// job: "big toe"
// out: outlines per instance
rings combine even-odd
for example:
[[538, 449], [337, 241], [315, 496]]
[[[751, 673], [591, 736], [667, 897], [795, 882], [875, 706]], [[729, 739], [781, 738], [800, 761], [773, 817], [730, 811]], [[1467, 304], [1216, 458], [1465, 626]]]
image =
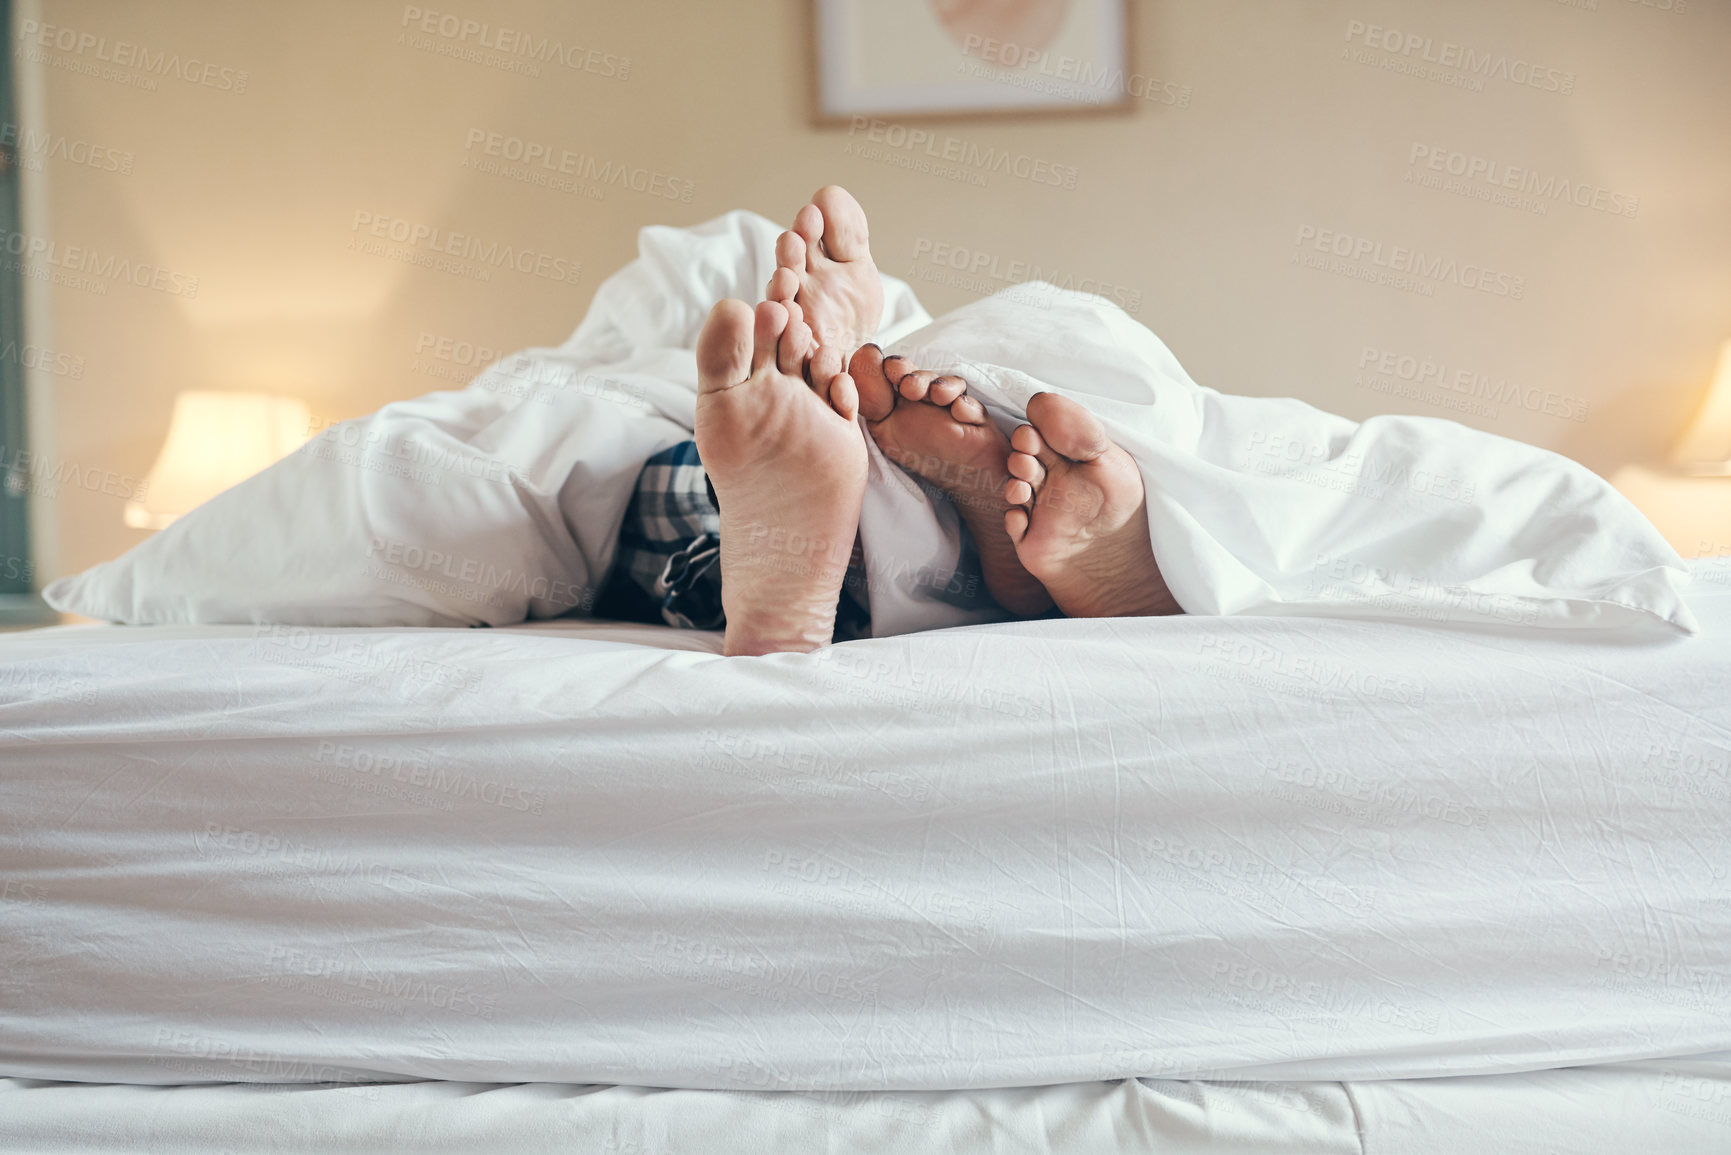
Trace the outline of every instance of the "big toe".
[[736, 299], [724, 299], [714, 306], [699, 335], [696, 352], [700, 392], [710, 392], [730, 387], [747, 379], [750, 373], [753, 344], [754, 310], [744, 302]]
[[822, 215], [824, 248], [831, 259], [839, 261], [851, 261], [869, 259], [869, 241], [867, 219], [863, 209], [855, 198], [842, 187], [830, 184], [813, 195], [812, 202]]
[[1059, 394], [1046, 392], [1034, 395], [1027, 404], [1028, 421], [1032, 424], [1047, 447], [1070, 460], [1083, 462], [1095, 460], [1113, 445], [1098, 419], [1085, 407]]
[[858, 392], [860, 414], [870, 422], [879, 422], [888, 417], [895, 407], [896, 391], [884, 372], [884, 359], [881, 349], [876, 344], [865, 344], [854, 353], [849, 366], [849, 374]]

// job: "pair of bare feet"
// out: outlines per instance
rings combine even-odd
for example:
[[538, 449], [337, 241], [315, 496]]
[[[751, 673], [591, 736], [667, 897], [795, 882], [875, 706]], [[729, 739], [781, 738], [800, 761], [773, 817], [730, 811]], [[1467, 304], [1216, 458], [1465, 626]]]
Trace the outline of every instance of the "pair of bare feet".
[[882, 282], [872, 261], [865, 213], [847, 191], [831, 185], [817, 192], [777, 243], [777, 268], [756, 310], [738, 300], [721, 300], [711, 312], [697, 343], [696, 445], [720, 504], [722, 596], [727, 622], [724, 650], [731, 655], [813, 650], [830, 642], [841, 587], [852, 552], [867, 475], [867, 453], [856, 418], [891, 460], [936, 487], [955, 503], [979, 550], [986, 588], [1003, 608], [1019, 616], [1041, 615], [1054, 607], [1072, 617], [1141, 616], [1178, 612], [1153, 559], [1139, 470], [1087, 409], [1054, 393], [1030, 399], [1027, 422], [1006, 439], [959, 377], [933, 375], [865, 343], [877, 330], [883, 305]]

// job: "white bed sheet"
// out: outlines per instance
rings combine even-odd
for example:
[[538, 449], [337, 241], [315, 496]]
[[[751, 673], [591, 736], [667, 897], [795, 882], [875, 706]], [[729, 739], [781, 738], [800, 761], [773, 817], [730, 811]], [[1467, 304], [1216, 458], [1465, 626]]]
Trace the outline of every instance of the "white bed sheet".
[[1679, 640], [1311, 619], [1202, 618], [1005, 624], [852, 643], [819, 654], [736, 660], [554, 630], [49, 630], [0, 641], [0, 1074], [131, 1083], [433, 1079], [734, 1088], [917, 1090], [1037, 1085], [1124, 1077], [1355, 1080], [1502, 1072], [1731, 1051], [1731, 887], [1728, 880], [1731, 589], [1707, 581], [1690, 596], [1704, 635]]
[[1631, 1064], [1507, 1075], [1362, 1083], [1235, 1083], [1134, 1080], [1015, 1089], [936, 1092], [777, 1093], [528, 1084], [500, 1085], [432, 1082], [344, 1087], [226, 1084], [169, 1087], [44, 1083], [0, 1078], [0, 1149], [49, 1155], [172, 1150], [177, 1152], [288, 1151], [551, 1155], [577, 1151], [637, 1155], [761, 1155], [766, 1151], [878, 1153], [932, 1151], [987, 1155], [1088, 1152], [1161, 1155], [1452, 1155], [1492, 1149], [1502, 1155], [1720, 1155], [1731, 1147], [1731, 1076], [1684, 1065]]

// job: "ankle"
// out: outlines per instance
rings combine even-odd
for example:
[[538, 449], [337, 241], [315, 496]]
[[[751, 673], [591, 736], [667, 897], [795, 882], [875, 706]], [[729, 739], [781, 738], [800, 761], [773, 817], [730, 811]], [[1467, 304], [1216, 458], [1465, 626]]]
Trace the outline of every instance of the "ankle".
[[730, 619], [724, 632], [723, 656], [763, 656], [780, 653], [811, 653], [830, 644], [833, 632], [833, 614], [829, 626], [791, 633], [781, 632], [760, 632], [754, 625], [737, 625]]
[[724, 652], [727, 656], [793, 652], [810, 652], [831, 643], [846, 564], [833, 565], [820, 562], [773, 557], [750, 564], [727, 566], [724, 559], [722, 600], [726, 621]]
[[785, 652], [808, 653], [831, 644], [840, 589], [838, 584], [837, 596], [828, 600], [827, 605], [801, 605], [754, 599], [728, 599], [724, 593], [726, 620], [723, 653], [727, 656], [756, 656]]

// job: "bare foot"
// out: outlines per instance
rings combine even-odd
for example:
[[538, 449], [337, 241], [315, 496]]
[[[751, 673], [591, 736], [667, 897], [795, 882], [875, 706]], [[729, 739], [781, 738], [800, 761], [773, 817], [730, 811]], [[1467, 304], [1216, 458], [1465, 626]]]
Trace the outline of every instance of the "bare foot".
[[777, 268], [766, 289], [767, 300], [799, 304], [816, 340], [820, 357], [812, 367], [814, 379], [827, 379], [840, 370], [854, 350], [875, 335], [882, 319], [884, 300], [882, 281], [870, 255], [867, 222], [863, 209], [846, 190], [834, 185], [821, 188], [796, 216], [791, 229], [779, 235], [776, 248]]
[[1027, 423], [1013, 431], [1007, 467], [1013, 476], [1002, 492], [1010, 506], [1003, 524], [1024, 566], [1043, 583], [1062, 612], [1069, 617], [1155, 616], [1182, 612], [1159, 572], [1151, 547], [1142, 477], [1131, 456], [1108, 438], [1103, 427], [1088, 409], [1055, 393], [1040, 393], [1029, 399]]
[[720, 508], [722, 599], [726, 616], [725, 655], [812, 651], [831, 642], [839, 596], [855, 538], [867, 471], [867, 452], [856, 423], [857, 395], [846, 373], [835, 374], [816, 392], [801, 380], [802, 366], [813, 350], [813, 338], [795, 306], [765, 301], [754, 310], [738, 300], [723, 300], [714, 307], [699, 337], [695, 440]]
[[876, 344], [867, 344], [853, 354], [850, 376], [857, 389], [859, 409], [875, 442], [892, 461], [942, 490], [955, 504], [979, 551], [985, 585], [997, 604], [1012, 613], [1026, 617], [1048, 611], [1054, 602], [1040, 582], [1024, 567], [1003, 528], [1009, 504], [1004, 498], [1010, 442], [988, 419], [978, 400], [967, 395], [964, 379], [918, 371], [903, 357], [884, 358]]

